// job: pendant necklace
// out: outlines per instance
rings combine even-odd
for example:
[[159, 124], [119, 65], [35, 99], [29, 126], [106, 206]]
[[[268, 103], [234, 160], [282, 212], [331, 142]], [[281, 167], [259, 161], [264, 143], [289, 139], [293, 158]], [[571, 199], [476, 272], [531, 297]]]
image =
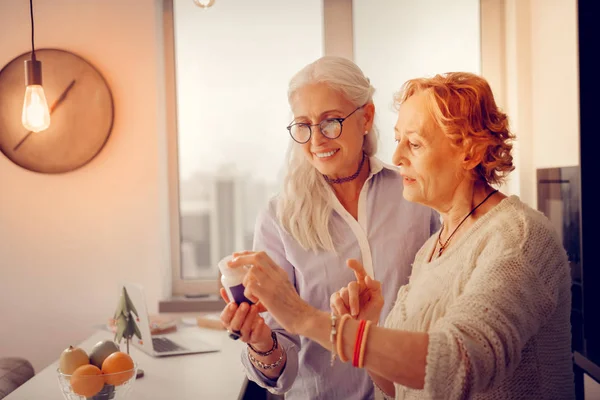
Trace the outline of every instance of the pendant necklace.
[[445, 224], [442, 224], [442, 227], [438, 236], [438, 243], [440, 247], [438, 251], [437, 257], [439, 258], [445, 249], [448, 245], [451, 239], [460, 227], [475, 211], [478, 208], [483, 204], [494, 194], [499, 190], [494, 190], [486, 196], [484, 200], [483, 200], [468, 213], [459, 224], [453, 231], [444, 243], [441, 242], [441, 235], [444, 230]]

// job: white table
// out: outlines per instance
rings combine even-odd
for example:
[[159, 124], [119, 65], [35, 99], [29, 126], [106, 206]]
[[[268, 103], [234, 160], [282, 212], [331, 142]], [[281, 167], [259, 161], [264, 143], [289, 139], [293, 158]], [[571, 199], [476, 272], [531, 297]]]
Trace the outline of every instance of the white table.
[[[213, 343], [221, 343], [222, 350], [214, 353], [196, 354], [155, 358], [130, 345], [130, 355], [144, 372], [144, 376], [135, 382], [128, 400], [155, 400], [175, 399], [180, 400], [195, 399], [240, 399], [246, 388], [247, 380], [239, 358], [243, 343], [229, 339], [226, 332], [192, 327], [179, 329], [195, 330], [201, 339]], [[57, 369], [58, 361], [56, 361], [6, 397], [5, 400], [64, 400], [58, 384]], [[113, 338], [113, 334], [107, 331], [97, 331], [78, 346], [88, 351], [99, 341]]]

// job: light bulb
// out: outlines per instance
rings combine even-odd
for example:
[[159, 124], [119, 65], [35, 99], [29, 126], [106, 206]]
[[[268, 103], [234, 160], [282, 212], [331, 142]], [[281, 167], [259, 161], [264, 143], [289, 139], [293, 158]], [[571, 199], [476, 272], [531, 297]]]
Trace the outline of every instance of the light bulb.
[[193, 0], [196, 5], [202, 8], [208, 8], [212, 6], [214, 4], [215, 0]]
[[39, 132], [48, 128], [50, 124], [50, 115], [48, 106], [43, 87], [40, 85], [29, 85], [26, 88], [22, 114], [22, 124], [27, 129], [34, 132]]

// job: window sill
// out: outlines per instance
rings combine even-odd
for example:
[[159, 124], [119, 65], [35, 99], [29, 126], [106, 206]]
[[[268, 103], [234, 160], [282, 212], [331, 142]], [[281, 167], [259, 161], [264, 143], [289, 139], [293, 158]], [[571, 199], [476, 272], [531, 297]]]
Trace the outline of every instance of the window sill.
[[159, 313], [192, 313], [199, 312], [197, 313], [222, 311], [225, 305], [223, 300], [218, 295], [208, 295], [205, 297], [195, 298], [191, 298], [183, 296], [175, 296], [164, 300], [160, 300], [158, 309]]

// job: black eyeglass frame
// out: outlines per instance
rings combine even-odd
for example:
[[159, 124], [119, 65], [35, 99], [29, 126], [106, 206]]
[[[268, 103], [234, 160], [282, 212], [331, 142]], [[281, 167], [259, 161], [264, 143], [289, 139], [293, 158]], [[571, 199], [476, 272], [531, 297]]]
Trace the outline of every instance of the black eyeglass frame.
[[[319, 132], [325, 137], [332, 140], [340, 137], [342, 133], [343, 129], [343, 122], [351, 116], [357, 111], [367, 105], [366, 103], [358, 107], [345, 117], [341, 118], [328, 118], [323, 120], [316, 124], [296, 123], [292, 123], [286, 127], [292, 139], [296, 142], [300, 144], [304, 144], [309, 142], [312, 137], [312, 127], [319, 126]], [[321, 124], [330, 122], [332, 121], [337, 121], [340, 126], [340, 131], [337, 136], [333, 137], [326, 136], [321, 128]], [[307, 140], [302, 142], [297, 140], [293, 135], [291, 131], [293, 127], [298, 125], [302, 125], [308, 127], [309, 133]]]

